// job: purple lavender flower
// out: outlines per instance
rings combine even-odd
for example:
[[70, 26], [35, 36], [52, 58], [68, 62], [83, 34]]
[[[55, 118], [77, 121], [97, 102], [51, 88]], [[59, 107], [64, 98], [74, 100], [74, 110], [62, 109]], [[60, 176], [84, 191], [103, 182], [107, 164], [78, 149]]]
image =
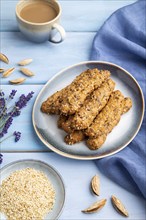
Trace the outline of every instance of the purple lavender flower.
[[10, 99], [13, 99], [17, 91], [18, 90], [12, 90], [9, 96]]
[[21, 132], [16, 132], [16, 130], [13, 134], [15, 137], [15, 142], [18, 142], [20, 140], [21, 136]]
[[27, 102], [26, 98], [24, 94], [22, 94], [19, 99], [15, 104], [15, 106], [19, 109], [21, 109], [26, 106]]
[[[4, 137], [5, 134], [8, 133], [8, 130], [11, 125], [13, 121], [13, 117], [19, 116], [21, 112], [20, 110], [26, 106], [28, 101], [33, 97], [34, 92], [30, 92], [26, 97], [23, 93], [19, 98], [19, 99], [15, 104], [14, 106], [10, 106], [7, 110], [7, 104], [8, 102], [6, 100], [10, 101], [9, 100], [13, 99], [17, 91], [16, 90], [12, 90], [7, 100], [4, 96], [5, 96], [4, 91], [0, 90], [0, 138]], [[21, 137], [21, 133], [16, 131], [12, 134], [15, 136], [15, 142], [19, 141], [20, 137]], [[4, 138], [2, 139], [4, 140], [0, 140], [0, 144], [1, 143], [7, 139], [13, 135], [11, 135]]]
[[3, 91], [1, 89], [0, 92], [0, 96], [4, 97], [3, 96], [5, 95]]
[[0, 164], [1, 164], [3, 160], [3, 156], [0, 152]]
[[27, 103], [33, 96], [34, 92], [30, 92], [26, 97], [24, 94], [21, 95], [19, 99], [15, 104], [15, 105], [19, 110], [23, 108], [27, 105]]
[[5, 100], [2, 96], [2, 98], [0, 98], [0, 109], [3, 109], [5, 106]]
[[8, 113], [13, 117], [16, 117], [20, 115], [21, 113], [21, 112], [18, 107], [15, 107], [14, 111], [13, 109], [12, 112]]
[[8, 130], [12, 123], [13, 119], [12, 117], [9, 117], [4, 126], [1, 132], [0, 133], [0, 138], [2, 138], [8, 131]]
[[6, 111], [7, 111], [5, 98], [1, 97], [3, 98], [0, 98], [0, 118], [1, 118], [6, 115]]
[[27, 103], [33, 96], [34, 92], [32, 90], [26, 97]]

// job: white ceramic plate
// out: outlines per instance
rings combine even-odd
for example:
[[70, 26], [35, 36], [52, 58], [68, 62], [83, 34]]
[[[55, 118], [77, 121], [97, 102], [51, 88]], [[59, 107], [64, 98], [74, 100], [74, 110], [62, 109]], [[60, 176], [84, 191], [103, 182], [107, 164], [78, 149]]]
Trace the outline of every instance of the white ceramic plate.
[[[0, 184], [1, 184], [3, 180], [7, 178], [11, 173], [21, 169], [24, 169], [28, 167], [31, 168], [33, 168], [42, 172], [45, 173], [54, 187], [56, 194], [56, 198], [54, 206], [52, 211], [46, 216], [44, 220], [57, 220], [60, 215], [64, 205], [65, 199], [65, 189], [63, 181], [59, 173], [52, 167], [46, 163], [36, 160], [21, 160], [19, 161], [13, 162], [5, 166], [1, 169]], [[4, 219], [4, 215], [3, 218], [1, 219]]]
[[[131, 142], [138, 132], [140, 128], [143, 119], [144, 111], [144, 99], [142, 91], [135, 78], [128, 72], [122, 68], [114, 64], [106, 62], [96, 61], [89, 61], [81, 63], [72, 66], [64, 70], [55, 75], [43, 88], [39, 94], [35, 102], [32, 115], [33, 125], [37, 135], [44, 144], [49, 148], [55, 152], [64, 156], [76, 159], [96, 159], [105, 157], [113, 154], [118, 152], [127, 146]], [[122, 116], [119, 123], [108, 136], [106, 141], [100, 149], [93, 151], [89, 150], [84, 142], [69, 146], [64, 141], [65, 132], [57, 128], [57, 122], [58, 116], [43, 114], [40, 109], [42, 102], [46, 100], [48, 96], [52, 95], [56, 91], [61, 89], [72, 82], [75, 77], [88, 68], [90, 69], [94, 68], [103, 69], [108, 69], [111, 73], [111, 77], [116, 83], [116, 89], [118, 89], [127, 97], [131, 97], [133, 105], [129, 112]]]

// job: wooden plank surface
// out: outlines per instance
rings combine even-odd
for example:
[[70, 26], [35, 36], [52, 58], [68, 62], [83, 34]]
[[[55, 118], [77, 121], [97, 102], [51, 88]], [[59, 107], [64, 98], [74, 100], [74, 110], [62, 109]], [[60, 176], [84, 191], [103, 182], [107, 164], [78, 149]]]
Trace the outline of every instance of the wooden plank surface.
[[[20, 32], [15, 32], [15, 26], [14, 9], [17, 1], [13, 0], [1, 1], [1, 24], [9, 30], [11, 26], [12, 32], [1, 32], [1, 51], [9, 57], [10, 61], [9, 65], [0, 62], [1, 68], [16, 67], [16, 71], [8, 78], [5, 79], [1, 78], [1, 84], [6, 85], [2, 87], [7, 94], [14, 86], [8, 84], [8, 80], [20, 77], [22, 77], [17, 64], [20, 60], [27, 58], [31, 58], [35, 61], [27, 67], [37, 75], [31, 78], [27, 78], [25, 85], [18, 86], [19, 94], [26, 93], [31, 90], [35, 91], [35, 95], [33, 99], [26, 109], [23, 110], [22, 115], [18, 118], [16, 118], [11, 130], [16, 129], [21, 131], [23, 135], [21, 140], [18, 145], [11, 139], [1, 145], [2, 151], [44, 151], [48, 150], [38, 139], [35, 134], [32, 126], [31, 117], [31, 113], [34, 100], [42, 86], [45, 83], [56, 73], [62, 69], [81, 61], [89, 60], [92, 42], [96, 32], [94, 33], [96, 24], [101, 25], [98, 19], [102, 18], [103, 21], [107, 18], [102, 15], [110, 13], [116, 9], [132, 2], [131, 0], [115, 1], [61, 1], [64, 13], [64, 25], [71, 27], [67, 33], [67, 38], [63, 43], [56, 45], [46, 42], [42, 44], [37, 44], [27, 41]], [[101, 12], [107, 12], [102, 14]], [[94, 28], [91, 26], [94, 24]], [[83, 29], [80, 28], [82, 25]]]
[[2, 62], [0, 62], [1, 67], [6, 69], [12, 67], [16, 67], [15, 72], [8, 78], [1, 78], [1, 84], [9, 84], [9, 80], [19, 77], [23, 77], [22, 73], [18, 72], [20, 67], [16, 64], [21, 60], [28, 58], [32, 58], [33, 62], [29, 65], [25, 67], [28, 68], [35, 73], [35, 77], [27, 77], [25, 84], [43, 84], [47, 82], [52, 76], [62, 69], [79, 62], [89, 60], [90, 52], [92, 43], [95, 33], [93, 32], [71, 32], [67, 33], [67, 39], [62, 43], [57, 45], [52, 43], [46, 42], [42, 44], [37, 44], [27, 41], [20, 32], [2, 32], [1, 35], [1, 51], [8, 57], [10, 61], [9, 65]]
[[[66, 197], [65, 206], [61, 215], [59, 219], [62, 220], [95, 220], [99, 219], [106, 220], [119, 220], [124, 219], [113, 207], [110, 200], [113, 194], [119, 198], [123, 202], [125, 206], [128, 210], [129, 214], [128, 220], [145, 220], [145, 200], [127, 191], [103, 175], [93, 161], [80, 161], [64, 158], [60, 156], [53, 153], [15, 153], [4, 153], [4, 161], [2, 165], [3, 166], [9, 163], [17, 160], [28, 159], [40, 160], [49, 164], [55, 168], [62, 176], [64, 181], [66, 192]], [[98, 212], [93, 214], [85, 214], [80, 211], [84, 209], [91, 204], [98, 200], [104, 199], [104, 198], [108, 200], [104, 208]], [[90, 182], [92, 177], [97, 174], [99, 175], [101, 183], [100, 191], [100, 195], [97, 199], [97, 196], [93, 195], [90, 189]]]
[[[77, 32], [86, 31], [97, 31], [99, 28], [108, 17], [116, 10], [122, 7], [132, 3], [136, 1], [134, 0], [112, 0], [82, 1], [77, 1], [71, 0], [69, 1], [59, 1], [62, 7], [62, 24], [68, 33], [68, 31], [77, 31], [79, 31]], [[15, 0], [2, 0], [1, 3], [1, 20], [2, 18], [1, 27], [1, 31], [18, 31], [18, 29], [15, 17], [15, 9], [16, 3], [19, 1]]]
[[[109, 16], [116, 10], [122, 7], [131, 4], [137, 0], [79, 0], [65, 0], [59, 1], [63, 10], [61, 22], [67, 33], [67, 38], [63, 43], [56, 45], [47, 42], [42, 44], [35, 44], [27, 41], [19, 31], [17, 25], [15, 17], [15, 6], [18, 0], [0, 0], [0, 15], [1, 21], [0, 25], [1, 35], [1, 52], [5, 54], [9, 57], [10, 61], [9, 65], [0, 62], [0, 67], [8, 68], [13, 66], [17, 69], [9, 79], [0, 79], [1, 87], [7, 95], [9, 94], [12, 89], [18, 89], [17, 97], [23, 93], [26, 94], [31, 91], [35, 92], [34, 97], [27, 106], [27, 107], [22, 110], [22, 114], [18, 117], [14, 119], [13, 124], [9, 131], [9, 135], [15, 131], [22, 131], [22, 136], [20, 141], [15, 143], [13, 137], [0, 144], [0, 149], [4, 155], [4, 159], [1, 167], [11, 162], [22, 159], [35, 159], [44, 161], [55, 167], [63, 177], [66, 188], [66, 202], [64, 210], [59, 220], [65, 220], [72, 219], [77, 220], [94, 219], [114, 220], [112, 219], [120, 220], [121, 216], [113, 209], [110, 200], [111, 195], [114, 194], [122, 200], [127, 208], [130, 215], [129, 220], [144, 220], [146, 215], [145, 212], [145, 201], [139, 197], [132, 194], [123, 189], [119, 186], [111, 181], [100, 172], [93, 161], [78, 161], [65, 158], [51, 152], [45, 152], [50, 150], [42, 144], [36, 135], [32, 125], [32, 120], [31, 116], [34, 100], [43, 86], [55, 73], [68, 66], [82, 61], [89, 60], [93, 39], [97, 31]], [[81, 210], [89, 206], [89, 205], [97, 200], [91, 193], [89, 189], [91, 177], [99, 173], [101, 180], [101, 195], [99, 199], [107, 198], [107, 203], [104, 209], [100, 212], [89, 216], [82, 213]], [[22, 76], [20, 72], [17, 62], [25, 58], [32, 58], [33, 62], [28, 66], [36, 75], [32, 78], [27, 78], [25, 84], [20, 86], [10, 86], [7, 80]]]

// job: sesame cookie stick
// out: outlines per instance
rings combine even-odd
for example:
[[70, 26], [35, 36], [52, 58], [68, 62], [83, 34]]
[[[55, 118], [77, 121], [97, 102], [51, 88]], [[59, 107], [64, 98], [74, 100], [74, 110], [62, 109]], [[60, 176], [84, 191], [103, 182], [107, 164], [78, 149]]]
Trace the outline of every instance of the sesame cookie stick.
[[72, 118], [71, 123], [71, 127], [75, 130], [80, 130], [85, 129], [90, 126], [94, 119], [106, 104], [107, 103], [110, 96], [115, 87], [115, 82], [111, 80], [113, 79], [109, 79], [103, 83], [98, 89], [94, 90], [92, 94], [86, 99], [82, 107], [76, 113]]
[[[114, 123], [113, 126], [107, 125], [109, 124], [106, 124], [107, 128], [108, 126], [110, 127], [106, 130], [108, 133], [102, 134], [102, 135], [95, 138], [89, 138], [86, 143], [87, 143], [87, 144], [89, 148], [89, 149], [94, 150], [98, 149], [102, 146], [106, 139], [109, 132], [110, 133], [112, 131], [115, 126], [114, 127]], [[132, 100], [128, 97], [126, 97], [122, 102], [121, 115], [124, 114], [129, 111], [132, 106]]]
[[[118, 90], [112, 93], [109, 100], [106, 105], [97, 116], [91, 125], [85, 132], [85, 134], [91, 138], [99, 136], [103, 134], [108, 133], [108, 131], [109, 127], [114, 125], [114, 126], [119, 122], [121, 114], [121, 104], [124, 98], [124, 97], [120, 91]], [[108, 126], [105, 125], [109, 124], [108, 125]]]
[[62, 115], [63, 114], [59, 115], [58, 121], [57, 122], [58, 128], [62, 129], [63, 123], [64, 123], [68, 120], [68, 116]]
[[88, 69], [80, 74], [80, 75], [76, 77], [74, 81], [69, 85], [69, 87], [64, 95], [61, 105], [60, 111], [61, 109], [62, 114], [71, 115], [75, 113], [83, 104], [87, 96], [91, 94], [91, 92], [97, 88], [106, 80], [107, 80], [110, 75], [110, 72], [106, 70], [105, 71], [96, 69]]
[[41, 107], [41, 111], [48, 114], [59, 114], [60, 112], [60, 105], [64, 91], [65, 92], [67, 88], [66, 86], [65, 88], [59, 91], [58, 91], [49, 97], [48, 98], [47, 100], [42, 103]]
[[68, 145], [72, 145], [79, 142], [84, 140], [85, 139], [85, 135], [84, 135], [83, 131], [75, 131], [65, 136], [64, 140]]

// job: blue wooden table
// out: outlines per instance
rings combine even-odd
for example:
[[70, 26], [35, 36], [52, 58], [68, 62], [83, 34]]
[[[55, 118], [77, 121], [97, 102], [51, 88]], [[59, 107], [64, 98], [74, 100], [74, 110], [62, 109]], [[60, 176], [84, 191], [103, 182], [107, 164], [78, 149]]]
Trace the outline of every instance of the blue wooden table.
[[[113, 194], [117, 195], [124, 202], [130, 214], [129, 219], [142, 220], [146, 218], [145, 209], [145, 201], [137, 196], [133, 195], [111, 181], [102, 174], [95, 165], [93, 161], [78, 161], [64, 158], [52, 152], [41, 143], [35, 133], [32, 124], [31, 114], [34, 101], [40, 90], [46, 82], [60, 70], [73, 64], [83, 61], [89, 60], [92, 42], [97, 31], [108, 17], [117, 9], [124, 6], [135, 2], [135, 0], [92, 0], [88, 1], [82, 0], [67, 0], [59, 1], [63, 10], [61, 22], [67, 33], [66, 40], [62, 43], [56, 45], [48, 42], [41, 44], [32, 43], [27, 41], [19, 31], [17, 25], [15, 18], [15, 6], [18, 1], [12, 0], [1, 0], [1, 52], [5, 54], [10, 60], [9, 67], [16, 67], [16, 71], [8, 78], [1, 78], [1, 87], [7, 95], [13, 89], [18, 90], [17, 96], [23, 93], [26, 94], [30, 91], [34, 91], [35, 93], [33, 98], [19, 117], [15, 118], [14, 122], [10, 129], [10, 132], [17, 130], [22, 132], [22, 139], [16, 144], [13, 139], [9, 139], [1, 144], [1, 151], [5, 157], [2, 166], [19, 159], [37, 159], [45, 161], [56, 168], [62, 175], [65, 182], [66, 190], [67, 191], [65, 207], [60, 219], [107, 219], [111, 220], [123, 218], [111, 208], [110, 197]], [[101, 194], [100, 198], [107, 198], [108, 200], [106, 207], [100, 212], [89, 216], [81, 213], [81, 210], [85, 208], [97, 199], [90, 193], [89, 186], [91, 177], [97, 173], [101, 178]], [[23, 85], [16, 86], [10, 85], [7, 81], [22, 76], [19, 70], [17, 63], [26, 58], [32, 58], [33, 62], [27, 67], [35, 73], [35, 77], [28, 78]], [[0, 62], [1, 68], [8, 68], [8, 65]]]

